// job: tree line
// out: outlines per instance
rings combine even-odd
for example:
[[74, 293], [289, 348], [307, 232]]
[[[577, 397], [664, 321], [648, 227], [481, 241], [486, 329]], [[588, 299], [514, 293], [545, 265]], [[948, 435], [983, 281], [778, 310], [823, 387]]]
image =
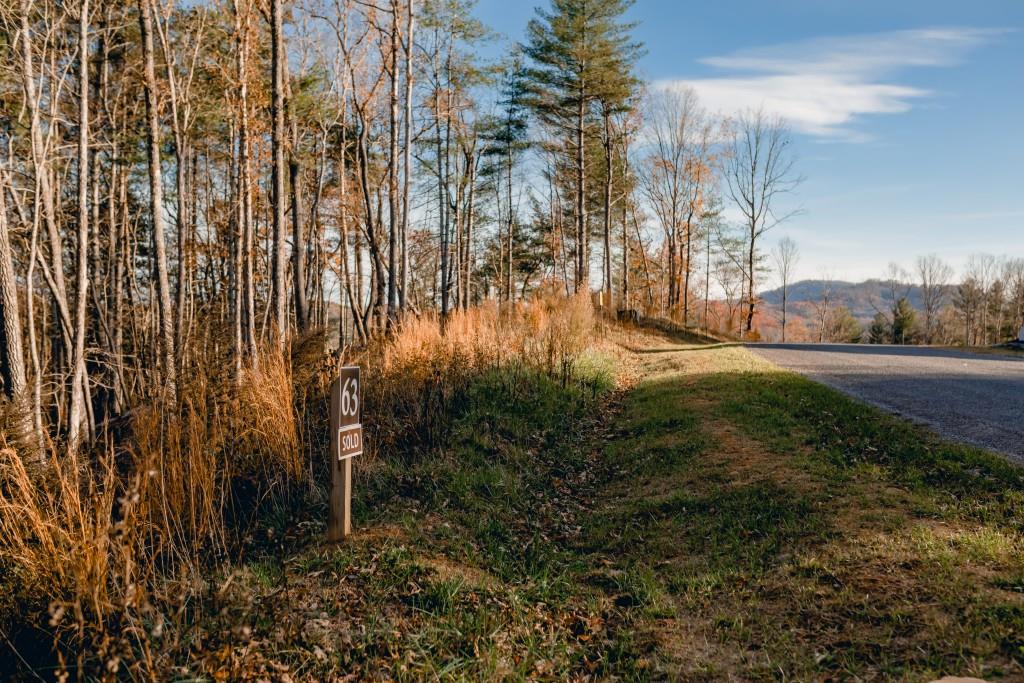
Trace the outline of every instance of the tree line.
[[[799, 248], [790, 238], [783, 238], [771, 252], [781, 300], [776, 314], [779, 324], [778, 337], [785, 342], [788, 330], [790, 341], [847, 342], [986, 346], [1019, 339], [1024, 331], [1024, 259], [980, 253], [970, 255], [958, 279], [953, 267], [934, 254], [918, 256], [911, 271], [891, 262], [883, 277], [853, 287], [874, 290], [868, 303], [875, 313], [869, 323], [863, 325], [856, 319], [842, 296], [831, 277], [815, 281], [818, 292], [815, 296], [800, 302], [796, 312], [790, 293], [793, 272], [799, 259]], [[802, 324], [793, 329], [794, 312]]]
[[[953, 268], [933, 254], [917, 258], [912, 274], [895, 264], [890, 264], [886, 278], [891, 292], [889, 299], [893, 303], [889, 311], [879, 311], [868, 330], [868, 340], [873, 343], [926, 344], [985, 346], [1018, 339], [1024, 324], [1024, 259], [980, 253], [970, 255], [959, 281], [955, 281]], [[920, 294], [920, 304], [915, 307], [909, 300], [909, 290], [915, 284]]]
[[[199, 364], [218, 364], [227, 378], [258, 366], [262, 349], [286, 350], [295, 339], [330, 328], [342, 347], [387, 335], [410, 316], [448, 313], [487, 301], [517, 302], [540, 290], [591, 293], [605, 309], [668, 316], [690, 325], [724, 327], [712, 291], [727, 291], [737, 326], [752, 332], [757, 288], [764, 273], [763, 235], [786, 217], [776, 204], [799, 183], [785, 123], [760, 111], [728, 121], [705, 111], [691, 91], [649, 89], [634, 72], [644, 47], [632, 37], [631, 0], [554, 0], [530, 21], [524, 42], [495, 60], [483, 59], [479, 47], [496, 36], [474, 16], [469, 0], [207, 0], [202, 2], [18, 0], [0, 9], [0, 310], [0, 380], [25, 433], [77, 444], [144, 401], [171, 401]], [[728, 201], [743, 219], [733, 226], [721, 217]]]

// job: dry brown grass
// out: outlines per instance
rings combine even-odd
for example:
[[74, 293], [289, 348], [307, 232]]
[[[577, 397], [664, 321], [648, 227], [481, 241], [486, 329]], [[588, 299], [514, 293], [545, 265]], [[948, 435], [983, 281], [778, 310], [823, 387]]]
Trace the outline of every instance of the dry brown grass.
[[[182, 386], [177, 406], [154, 403], [135, 410], [127, 435], [101, 449], [70, 454], [54, 451], [43, 466], [27, 467], [15, 444], [4, 439], [0, 449], [0, 578], [14, 598], [0, 614], [0, 629], [11, 630], [37, 629], [52, 636], [60, 663], [82, 675], [111, 675], [119, 672], [148, 677], [160, 669], [156, 643], [170, 624], [187, 616], [183, 609], [202, 587], [202, 570], [226, 558], [242, 539], [257, 507], [287, 493], [291, 485], [305, 478], [290, 364], [277, 350], [262, 354], [258, 367], [225, 386], [223, 373], [199, 366]], [[72, 652], [76, 661], [63, 661]]]
[[[263, 352], [252, 369], [233, 379], [220, 356], [198, 361], [180, 385], [177, 405], [155, 402], [135, 409], [126, 431], [96, 450], [69, 455], [55, 451], [41, 469], [26, 467], [25, 444], [10, 431], [0, 430], [0, 581], [8, 597], [0, 606], [0, 634], [31, 631], [53, 640], [60, 667], [85, 677], [162, 677], [170, 661], [190, 656], [188, 630], [200, 617], [210, 568], [230, 563], [265, 506], [311, 490], [326, 439], [326, 395], [338, 359], [326, 353], [319, 338], [300, 339], [288, 355], [274, 349]], [[453, 314], [443, 323], [431, 315], [408, 319], [398, 331], [349, 357], [364, 368], [364, 411], [377, 457], [404, 457], [441, 444], [472, 380], [493, 368], [514, 365], [568, 378], [594, 327], [589, 300], [549, 296], [515, 307], [486, 306]]]
[[447, 436], [454, 416], [472, 379], [492, 369], [509, 365], [543, 372], [567, 381], [582, 353], [589, 346], [594, 327], [593, 310], [588, 296], [568, 298], [549, 293], [515, 306], [501, 306], [491, 303], [465, 311], [455, 311], [443, 322], [433, 313], [406, 320], [394, 335], [379, 340], [349, 359], [362, 367], [364, 394], [364, 422], [368, 425], [370, 457], [383, 453], [404, 458], [440, 445]]

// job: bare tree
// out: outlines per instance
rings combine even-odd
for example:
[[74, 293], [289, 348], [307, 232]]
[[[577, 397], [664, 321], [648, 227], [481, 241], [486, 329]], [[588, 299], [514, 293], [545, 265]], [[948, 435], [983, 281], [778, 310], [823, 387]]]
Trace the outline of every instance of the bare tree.
[[684, 325], [689, 321], [690, 280], [693, 270], [695, 226], [707, 203], [707, 194], [712, 181], [711, 158], [711, 143], [715, 136], [715, 127], [709, 116], [700, 106], [693, 89], [656, 91], [649, 96], [646, 105], [646, 124], [650, 147], [643, 173], [639, 175], [644, 196], [661, 224], [665, 239], [668, 291], [666, 305], [670, 311], [682, 303]]
[[756, 269], [758, 240], [768, 231], [792, 216], [793, 212], [782, 214], [776, 214], [777, 200], [783, 195], [791, 193], [803, 180], [795, 171], [795, 160], [791, 150], [792, 144], [788, 128], [780, 118], [768, 115], [762, 109], [741, 114], [735, 122], [730, 153], [726, 160], [725, 173], [728, 194], [743, 216], [746, 239], [747, 312], [744, 332], [751, 333], [756, 303]]
[[292, 247], [293, 302], [297, 326], [301, 333], [307, 331], [310, 325], [308, 304], [306, 294], [306, 276], [305, 272], [306, 250], [306, 238], [304, 226], [305, 207], [302, 198], [303, 170], [300, 159], [300, 148], [301, 140], [297, 118], [293, 106], [287, 74], [287, 59], [283, 66], [285, 73], [284, 80], [286, 91], [285, 107], [286, 119], [290, 122], [291, 135], [290, 146], [287, 163], [289, 176], [292, 223]]
[[79, 121], [77, 187], [78, 192], [77, 245], [77, 285], [76, 289], [74, 345], [72, 351], [72, 390], [69, 417], [68, 446], [71, 450], [77, 447], [83, 423], [86, 419], [86, 391], [85, 342], [89, 276], [88, 270], [89, 224], [89, 74], [89, 0], [81, 0], [79, 7], [78, 63], [79, 75]]
[[724, 327], [720, 315], [717, 324], [718, 329], [728, 335], [732, 335], [734, 331], [734, 322], [738, 308], [742, 302], [742, 292], [744, 276], [742, 269], [738, 267], [735, 260], [721, 255], [714, 263], [713, 270], [714, 279], [722, 293], [722, 299], [726, 309]]
[[404, 171], [402, 197], [401, 250], [401, 268], [399, 294], [400, 310], [404, 312], [407, 306], [407, 296], [409, 261], [408, 246], [411, 176], [412, 171], [411, 158], [413, 106], [413, 89], [414, 77], [413, 66], [415, 0], [408, 0], [404, 46], [405, 68], [405, 82], [404, 107], [405, 111], [404, 130]]
[[947, 301], [949, 288], [953, 275], [953, 269], [934, 254], [919, 256], [916, 262], [916, 269], [920, 284], [925, 317], [924, 341], [927, 345], [932, 343], [935, 334], [939, 311]]
[[819, 344], [826, 340], [826, 331], [833, 303], [832, 299], [834, 278], [831, 274], [825, 273], [821, 279], [822, 284], [820, 296], [812, 303], [815, 310], [817, 329], [818, 327], [818, 335], [817, 340]]
[[251, 150], [248, 83], [249, 79], [248, 63], [251, 27], [250, 20], [250, 8], [247, 3], [237, 0], [233, 0], [233, 10], [235, 22], [236, 76], [238, 87], [238, 198], [238, 222], [240, 226], [238, 238], [238, 254], [236, 258], [239, 264], [237, 277], [241, 279], [238, 294], [239, 298], [237, 314], [240, 331], [236, 352], [239, 358], [237, 369], [241, 367], [240, 358], [247, 354], [250, 363], [256, 363], [255, 302], [254, 267], [253, 184], [250, 158]]
[[[193, 85], [195, 78], [197, 57], [203, 43], [205, 12], [200, 13], [200, 20], [195, 30], [189, 31], [191, 42], [187, 50], [177, 40], [174, 46], [169, 45], [170, 19], [170, 10], [165, 17], [159, 10], [154, 14], [154, 27], [160, 43], [166, 74], [171, 127], [174, 140], [176, 219], [178, 261], [175, 304], [175, 336], [176, 362], [180, 368], [183, 361], [188, 310], [187, 300], [190, 283], [189, 260], [187, 242], [190, 220], [190, 212], [195, 201], [195, 188], [188, 185], [188, 168], [191, 156], [189, 132], [196, 117], [195, 107], [196, 101]], [[179, 79], [177, 62], [181, 53], [192, 53], [185, 58], [186, 65], [183, 76]], [[154, 2], [154, 9], [160, 6]]]
[[1024, 258], [1007, 259], [1005, 267], [1005, 275], [1008, 293], [1010, 299], [1011, 331], [1020, 341], [1024, 341]]
[[786, 341], [788, 291], [792, 273], [799, 259], [799, 250], [796, 243], [788, 236], [779, 241], [772, 253], [782, 290], [782, 309], [781, 313], [782, 337], [782, 343]]
[[987, 345], [990, 339], [988, 320], [991, 300], [992, 288], [998, 272], [998, 259], [990, 254], [981, 253], [969, 255], [966, 270], [967, 279], [973, 282], [977, 288], [978, 300], [976, 310], [978, 316], [975, 335], [977, 344]]

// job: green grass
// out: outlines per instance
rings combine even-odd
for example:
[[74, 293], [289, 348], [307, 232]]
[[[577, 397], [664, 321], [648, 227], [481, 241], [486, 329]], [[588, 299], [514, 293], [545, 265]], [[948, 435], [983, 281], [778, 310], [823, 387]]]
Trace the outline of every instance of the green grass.
[[[659, 611], [698, 627], [703, 639], [715, 644], [697, 657], [666, 642], [656, 658], [657, 667], [671, 677], [736, 677], [748, 679], [847, 677], [923, 680], [949, 673], [1016, 678], [1024, 672], [1021, 645], [1022, 508], [1023, 472], [1000, 457], [970, 447], [950, 444], [927, 432], [800, 377], [771, 368], [736, 348], [700, 352], [682, 351], [647, 362], [652, 371], [627, 399], [618, 428], [622, 437], [609, 450], [633, 485], [614, 484], [615, 497], [589, 525], [590, 551], [607, 550], [628, 571], [651, 572], [644, 592], [672, 596], [672, 603]], [[644, 616], [632, 625], [639, 631], [663, 629], [661, 622]]]
[[[314, 545], [281, 562], [266, 556], [249, 562], [252, 580], [225, 595], [218, 616], [207, 627], [212, 633], [247, 624], [267, 656], [294, 670], [303, 667], [315, 676], [342, 669], [359, 677], [385, 676], [401, 680], [448, 678], [477, 680], [559, 678], [583, 671], [609, 675], [632, 671], [644, 659], [617, 631], [614, 599], [584, 580], [590, 565], [577, 546], [583, 508], [598, 482], [586, 476], [592, 467], [590, 430], [600, 425], [614, 382], [614, 362], [599, 354], [586, 354], [567, 383], [518, 366], [499, 367], [477, 378], [458, 408], [448, 449], [407, 454], [400, 461], [382, 462], [356, 485], [353, 540], [335, 548]], [[324, 637], [309, 623], [322, 621], [332, 626]], [[630, 590], [641, 591], [642, 579], [634, 580]], [[655, 608], [649, 593], [644, 604]]]
[[[354, 504], [356, 533], [349, 543], [328, 547], [315, 539], [291, 552], [249, 560], [248, 579], [221, 591], [207, 627], [207, 651], [240, 647], [239, 624], [250, 628], [249, 664], [287, 667], [296, 677], [316, 679], [341, 670], [358, 678], [497, 680], [590, 678], [636, 680], [928, 680], [948, 673], [1011, 680], [1024, 676], [1024, 475], [993, 454], [959, 446], [756, 359], [741, 348], [671, 350], [650, 342], [656, 353], [635, 355], [640, 382], [613, 400], [613, 361], [605, 355], [588, 356], [568, 385], [517, 366], [498, 368], [478, 378], [460, 404], [446, 449], [408, 454], [359, 474]], [[217, 660], [198, 668], [213, 672], [226, 665]], [[276, 520], [275, 533], [286, 534], [289, 525]], [[227, 669], [236, 678], [249, 670]]]

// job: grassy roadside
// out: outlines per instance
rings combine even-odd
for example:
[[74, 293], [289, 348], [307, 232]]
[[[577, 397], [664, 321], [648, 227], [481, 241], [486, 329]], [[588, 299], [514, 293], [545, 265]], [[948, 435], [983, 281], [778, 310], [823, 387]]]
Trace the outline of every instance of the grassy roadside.
[[965, 351], [982, 355], [994, 355], [1012, 358], [1024, 359], [1024, 346], [1012, 346], [1004, 344], [1002, 345], [983, 347], [938, 347], [953, 350]]
[[[201, 658], [180, 663], [182, 675], [204, 672], [225, 681], [254, 676], [317, 680], [336, 678], [473, 679], [777, 680], [864, 679], [926, 680], [948, 673], [1010, 679], [1024, 674], [1024, 567], [1021, 518], [1024, 490], [1022, 472], [983, 452], [950, 444], [754, 357], [741, 348], [699, 346], [637, 331], [617, 339], [628, 352], [588, 355], [568, 386], [513, 365], [489, 373], [473, 384], [456, 420], [449, 448], [405, 462], [381, 462], [358, 476], [355, 539], [339, 546], [321, 544], [321, 510], [267, 528], [278, 549], [255, 557], [211, 588], [214, 611], [193, 632]], [[635, 380], [626, 392], [613, 390], [614, 365], [626, 367]]]
[[638, 626], [658, 638], [657, 666], [666, 676], [699, 679], [845, 678], [926, 680], [950, 673], [1017, 679], [1024, 673], [1024, 563], [1021, 531], [1024, 491], [1022, 471], [987, 453], [952, 444], [734, 348], [703, 350], [661, 342], [643, 356], [644, 379], [628, 397], [620, 425], [623, 437], [609, 451], [621, 467], [605, 508], [589, 527], [591, 547], [618, 557], [623, 570], [641, 578], [647, 610]]

